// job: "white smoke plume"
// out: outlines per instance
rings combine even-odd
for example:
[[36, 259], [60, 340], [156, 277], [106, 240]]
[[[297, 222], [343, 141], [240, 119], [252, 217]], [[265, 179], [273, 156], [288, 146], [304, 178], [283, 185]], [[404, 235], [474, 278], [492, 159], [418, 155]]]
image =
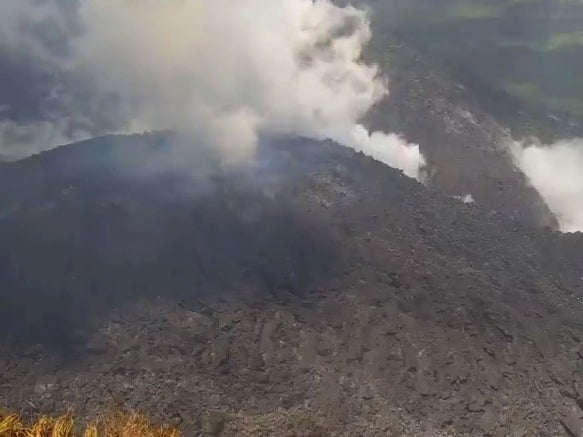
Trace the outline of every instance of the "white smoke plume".
[[473, 204], [475, 203], [475, 199], [473, 197], [471, 193], [469, 193], [462, 196], [454, 196], [455, 199], [459, 200], [465, 204], [468, 205]]
[[25, 122], [17, 123], [11, 120], [0, 120], [0, 160], [11, 161], [20, 159], [42, 151], [50, 149], [56, 146], [65, 144], [90, 138], [91, 134], [82, 130], [73, 129], [67, 125], [67, 119], [60, 119], [51, 121]]
[[516, 143], [513, 148], [513, 154], [516, 164], [525, 174], [534, 188], [538, 191], [559, 222], [562, 232], [570, 232], [583, 231], [583, 139], [571, 139], [557, 142], [551, 145], [523, 145]]
[[[169, 129], [192, 133], [192, 137], [220, 151], [225, 163], [237, 163], [252, 158], [259, 134], [300, 135], [318, 139], [329, 138], [402, 170], [411, 177], [417, 177], [424, 162], [418, 148], [397, 136], [380, 132], [369, 133], [360, 123], [367, 111], [387, 93], [387, 82], [381, 78], [377, 67], [361, 63], [361, 51], [372, 36], [366, 11], [350, 7], [341, 8], [326, 0], [87, 0], [74, 4], [75, 25], [71, 25], [71, 14], [65, 19], [53, 18], [57, 10], [45, 1], [42, 6], [22, 0], [5, 0], [0, 8], [6, 7], [22, 21], [29, 10], [33, 22], [46, 13], [60, 36], [67, 35], [65, 55], [37, 44], [31, 51], [51, 65], [58, 65], [69, 75], [84, 79], [95, 96], [112, 96], [122, 131]], [[13, 36], [23, 30], [12, 25], [8, 41], [23, 41]]]

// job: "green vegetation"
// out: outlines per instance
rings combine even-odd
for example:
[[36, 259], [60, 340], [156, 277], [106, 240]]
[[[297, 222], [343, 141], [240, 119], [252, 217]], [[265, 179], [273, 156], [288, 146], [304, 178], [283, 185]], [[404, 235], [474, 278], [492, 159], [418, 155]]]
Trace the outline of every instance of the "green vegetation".
[[473, 75], [478, 81], [488, 83], [492, 89], [506, 91], [526, 105], [535, 105], [541, 110], [557, 111], [583, 118], [583, 11], [583, 3], [578, 0], [395, 0], [389, 4], [380, 0], [367, 0], [373, 9], [373, 24], [379, 33], [395, 31], [437, 60], [442, 60], [448, 67], [463, 70], [465, 78]]
[[509, 94], [526, 102], [538, 105], [544, 105], [550, 109], [563, 112], [568, 112], [579, 117], [583, 117], [583, 100], [579, 98], [558, 97], [554, 95], [545, 94], [541, 88], [536, 83], [528, 82], [517, 83], [513, 82], [506, 82], [503, 87]]
[[449, 19], [464, 20], [482, 19], [499, 17], [504, 10], [503, 5], [480, 4], [473, 2], [459, 2], [451, 4], [450, 8], [446, 7], [444, 9], [447, 14]]
[[499, 42], [496, 46], [503, 48], [524, 48], [532, 51], [543, 52], [559, 52], [563, 50], [567, 50], [577, 48], [583, 48], [583, 32], [576, 31], [574, 32], [567, 32], [551, 34], [545, 40], [529, 41], [516, 41], [508, 40]]

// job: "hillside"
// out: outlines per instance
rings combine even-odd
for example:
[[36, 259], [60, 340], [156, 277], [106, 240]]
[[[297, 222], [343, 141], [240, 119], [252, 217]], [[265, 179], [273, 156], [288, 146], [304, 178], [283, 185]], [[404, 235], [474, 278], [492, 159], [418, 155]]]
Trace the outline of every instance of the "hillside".
[[374, 129], [399, 132], [409, 140], [419, 145], [428, 165], [426, 183], [444, 193], [462, 197], [469, 194], [482, 207], [491, 209], [530, 225], [557, 228], [557, 222], [535, 189], [530, 186], [525, 176], [515, 166], [511, 158], [509, 148], [512, 138], [508, 129], [486, 110], [482, 96], [471, 89], [461, 85], [426, 53], [418, 51], [405, 40], [394, 37], [388, 40], [373, 40], [370, 56], [376, 59], [381, 52], [380, 64], [390, 80], [390, 94], [375, 107], [367, 117], [368, 124]]
[[[0, 390], [0, 437], [23, 437], [26, 424], [50, 427], [70, 428], [74, 416], [78, 434], [95, 437], [95, 426], [131, 429], [136, 434], [199, 436], [350, 437], [583, 436], [583, 233], [558, 233], [583, 226], [565, 226], [564, 207], [579, 206], [583, 188], [579, 174], [583, 113], [582, 52], [583, 2], [576, 0], [353, 0], [371, 11], [336, 7], [348, 1], [197, 0], [156, 2], [0, 1]], [[5, 436], [8, 421], [20, 431]], [[557, 160], [541, 152], [559, 151]]]
[[581, 236], [539, 231], [477, 205], [468, 205], [422, 185], [377, 162], [327, 141], [266, 139], [256, 168], [222, 172], [201, 154], [197, 179], [175, 172], [152, 172], [152, 163], [173, 144], [173, 136], [165, 135], [102, 138], [68, 146], [3, 167], [0, 174], [0, 258], [2, 262], [2, 352], [0, 356], [0, 404], [32, 416], [71, 408], [85, 418], [113, 404], [139, 409], [165, 421], [179, 412], [185, 435], [386, 435], [495, 435], [579, 435], [581, 427], [582, 367]]
[[583, 42], [583, 6], [578, 0], [454, 0], [450, 1], [400, 0], [389, 2], [371, 0], [363, 2], [372, 7], [375, 36], [398, 34], [449, 69], [458, 79], [479, 93], [490, 111], [518, 132], [549, 136], [566, 131], [580, 135], [583, 112], [583, 88], [580, 77]]

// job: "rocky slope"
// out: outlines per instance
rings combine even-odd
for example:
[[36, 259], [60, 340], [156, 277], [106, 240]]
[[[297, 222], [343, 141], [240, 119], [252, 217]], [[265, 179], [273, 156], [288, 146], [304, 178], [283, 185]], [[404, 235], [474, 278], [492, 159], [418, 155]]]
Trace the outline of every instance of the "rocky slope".
[[582, 237], [537, 230], [476, 204], [468, 205], [428, 188], [379, 163], [331, 143], [302, 140], [268, 140], [255, 167], [224, 172], [212, 167], [212, 161], [197, 159], [205, 178], [186, 177], [184, 173], [152, 172], [152, 164], [166, 151], [168, 136], [106, 137], [59, 149], [0, 169], [1, 308], [0, 403], [31, 415], [70, 408], [88, 417], [105, 407], [139, 408], [167, 421], [179, 413], [185, 435], [261, 435], [530, 436], [582, 435], [583, 396]]
[[371, 59], [381, 59], [381, 65], [389, 78], [390, 95], [378, 104], [368, 117], [367, 121], [372, 128], [401, 133], [407, 140], [418, 144], [428, 163], [427, 184], [453, 196], [471, 195], [477, 203], [528, 224], [537, 226], [557, 228], [556, 220], [536, 190], [530, 186], [525, 176], [513, 164], [509, 148], [513, 141], [510, 131], [500, 124], [484, 107], [484, 93], [494, 98], [488, 89], [479, 95], [473, 90], [460, 85], [444, 68], [429, 55], [414, 48], [408, 39], [400, 39], [396, 34], [389, 34], [385, 40], [380, 36], [372, 42]]

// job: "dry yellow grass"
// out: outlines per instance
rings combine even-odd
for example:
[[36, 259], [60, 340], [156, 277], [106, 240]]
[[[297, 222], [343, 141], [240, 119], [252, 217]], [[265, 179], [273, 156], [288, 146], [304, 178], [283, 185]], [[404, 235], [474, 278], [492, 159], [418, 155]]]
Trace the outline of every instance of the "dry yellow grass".
[[84, 431], [76, 428], [74, 418], [69, 414], [56, 418], [45, 416], [38, 419], [36, 423], [29, 426], [25, 425], [20, 417], [14, 414], [4, 414], [0, 412], [0, 437], [179, 437], [181, 433], [175, 428], [155, 425], [146, 417], [133, 413], [116, 413], [95, 421], [87, 426]]

